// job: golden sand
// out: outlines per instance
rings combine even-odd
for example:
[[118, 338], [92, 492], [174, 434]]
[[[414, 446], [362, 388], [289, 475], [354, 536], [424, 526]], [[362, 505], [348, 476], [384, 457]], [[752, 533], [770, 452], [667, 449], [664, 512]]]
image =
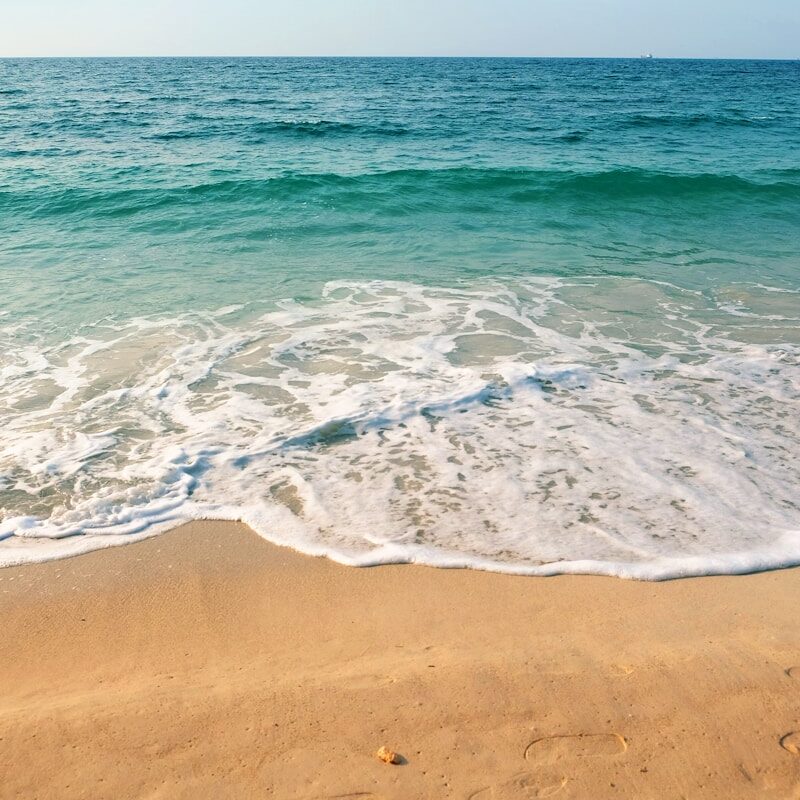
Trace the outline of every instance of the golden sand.
[[[269, 545], [240, 524], [194, 523], [151, 540], [59, 562], [0, 570], [0, 605], [3, 626], [0, 663], [0, 798], [251, 798], [364, 800], [565, 798], [800, 798], [800, 570], [655, 583], [582, 576], [531, 578], [406, 566], [353, 569]], [[387, 764], [375, 756], [381, 746], [400, 755], [400, 764]]]

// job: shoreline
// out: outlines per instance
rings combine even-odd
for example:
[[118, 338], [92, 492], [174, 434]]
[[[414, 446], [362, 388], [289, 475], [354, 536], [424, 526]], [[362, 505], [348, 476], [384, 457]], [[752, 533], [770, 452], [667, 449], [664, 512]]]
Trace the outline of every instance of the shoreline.
[[[75, 557], [0, 570], [0, 607], [4, 622], [0, 708], [0, 797], [175, 797], [379, 798], [409, 800], [416, 798], [619, 797], [800, 798], [800, 617], [800, 569], [654, 582], [576, 575], [541, 578], [410, 565], [354, 569], [272, 545], [238, 522], [193, 522], [157, 536]], [[398, 751], [408, 763], [388, 767], [373, 756], [381, 745]]]
[[[772, 546], [745, 552], [732, 552], [710, 555], [661, 556], [639, 561], [615, 561], [584, 559], [555, 561], [531, 565], [495, 561], [488, 557], [466, 555], [462, 553], [404, 544], [402, 553], [390, 542], [361, 554], [346, 555], [329, 546], [284, 540], [278, 536], [263, 534], [244, 517], [198, 516], [187, 519], [156, 522], [134, 533], [116, 534], [99, 534], [85, 533], [57, 538], [28, 539], [15, 536], [19, 549], [30, 545], [30, 541], [62, 547], [64, 551], [55, 555], [49, 554], [20, 561], [8, 560], [0, 547], [0, 575], [5, 570], [58, 562], [131, 545], [159, 537], [188, 526], [200, 525], [243, 526], [269, 546], [289, 550], [308, 558], [325, 558], [340, 566], [351, 568], [370, 568], [388, 566], [406, 566], [450, 570], [466, 570], [524, 578], [547, 578], [565, 576], [605, 577], [630, 581], [659, 583], [665, 581], [746, 575], [800, 568], [800, 556], [787, 555], [795, 551], [788, 540], [800, 539], [800, 532], [788, 531]], [[94, 547], [84, 539], [102, 541]]]

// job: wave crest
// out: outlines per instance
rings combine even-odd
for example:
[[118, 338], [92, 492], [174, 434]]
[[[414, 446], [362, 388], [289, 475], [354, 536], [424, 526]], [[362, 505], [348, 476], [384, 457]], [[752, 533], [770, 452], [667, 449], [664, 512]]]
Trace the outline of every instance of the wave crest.
[[622, 204], [633, 198], [669, 199], [695, 203], [753, 201], [783, 203], [786, 199], [796, 200], [800, 187], [800, 181], [794, 171], [785, 170], [778, 174], [766, 173], [757, 178], [732, 175], [694, 174], [676, 174], [637, 169], [619, 169], [589, 173], [549, 170], [452, 168], [437, 170], [407, 170], [351, 175], [332, 173], [306, 174], [286, 174], [262, 180], [229, 180], [185, 186], [102, 190], [77, 188], [31, 192], [0, 192], [0, 211], [26, 213], [38, 217], [88, 213], [101, 217], [114, 217], [165, 207], [190, 205], [197, 202], [226, 204], [243, 203], [252, 208], [263, 202], [291, 201], [360, 204], [369, 209], [376, 202], [416, 199], [420, 208], [445, 207], [449, 199], [484, 198], [491, 200], [495, 208], [502, 209], [506, 203], [583, 203], [602, 200], [605, 207]]

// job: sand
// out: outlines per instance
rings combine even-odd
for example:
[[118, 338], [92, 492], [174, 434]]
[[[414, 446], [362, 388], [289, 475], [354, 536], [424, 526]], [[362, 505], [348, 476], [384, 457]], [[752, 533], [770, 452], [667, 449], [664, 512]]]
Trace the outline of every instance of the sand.
[[[354, 798], [504, 800], [508, 798], [800, 798], [800, 570], [650, 583], [581, 576], [531, 578], [406, 566], [353, 569], [269, 545], [240, 524], [194, 523], [154, 539], [58, 562], [0, 570], [0, 606], [3, 627], [0, 661], [0, 798]], [[381, 745], [400, 752], [405, 763], [387, 766], [373, 755]]]

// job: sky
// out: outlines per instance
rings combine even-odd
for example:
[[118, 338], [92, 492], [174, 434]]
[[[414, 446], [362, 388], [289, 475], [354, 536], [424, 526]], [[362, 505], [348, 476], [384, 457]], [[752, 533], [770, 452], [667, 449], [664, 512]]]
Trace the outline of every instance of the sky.
[[631, 56], [649, 52], [662, 57], [800, 58], [800, 0], [0, 0], [0, 56], [215, 55], [260, 55]]

